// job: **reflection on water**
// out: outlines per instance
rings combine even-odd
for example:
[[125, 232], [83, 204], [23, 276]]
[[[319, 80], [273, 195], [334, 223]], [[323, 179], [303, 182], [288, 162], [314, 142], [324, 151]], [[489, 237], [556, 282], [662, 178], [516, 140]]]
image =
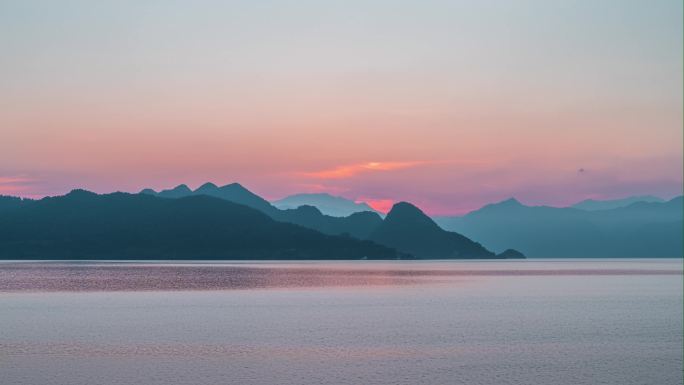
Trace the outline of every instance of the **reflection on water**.
[[[332, 359], [340, 356], [341, 347], [298, 347], [234, 345], [206, 344], [137, 344], [133, 345], [66, 343], [18, 343], [0, 343], [0, 349], [17, 356], [37, 354], [48, 355], [68, 355], [74, 357], [146, 357], [162, 357], [225, 358], [246, 358], [257, 359], [266, 355], [271, 358], [282, 357], [302, 359]], [[399, 349], [388, 347], [371, 347], [358, 346], [343, 348], [346, 357], [365, 358], [418, 358], [430, 354], [457, 354], [466, 348], [457, 346], [445, 347], [415, 347], [411, 349]]]
[[489, 263], [485, 262], [418, 262], [339, 262], [335, 263], [295, 262], [267, 263], [160, 263], [43, 262], [39, 263], [25, 262], [21, 263], [9, 262], [0, 263], [0, 291], [134, 291], [157, 290], [211, 290], [359, 286], [393, 286], [448, 282], [460, 277], [494, 276], [597, 275], [682, 275], [681, 265], [670, 261], [652, 262], [647, 264], [636, 261], [617, 262], [595, 261], [583, 261], [570, 264], [557, 261], [547, 262], [525, 261]]
[[683, 380], [682, 260], [541, 261], [289, 262], [166, 263], [162, 262], [88, 263], [43, 262], [39, 263], [0, 262], [0, 384], [82, 385], [101, 384], [190, 385], [237, 384], [462, 384], [473, 385], [512, 384], [595, 385], [681, 384]]

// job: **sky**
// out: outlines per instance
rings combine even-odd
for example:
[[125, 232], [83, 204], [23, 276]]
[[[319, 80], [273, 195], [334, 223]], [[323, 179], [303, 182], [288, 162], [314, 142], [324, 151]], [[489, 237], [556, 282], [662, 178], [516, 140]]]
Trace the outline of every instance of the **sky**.
[[397, 201], [410, 201], [432, 215], [460, 214], [512, 196], [525, 203], [564, 206], [587, 198], [602, 199], [648, 194], [669, 198], [683, 193], [682, 4], [680, 0], [633, 1], [629, 0], [343, 1], [0, 1], [0, 194], [38, 198], [83, 188], [100, 193], [168, 188], [184, 182], [194, 188], [207, 181], [222, 184], [238, 182], [269, 200], [300, 192], [325, 192], [367, 202], [384, 211]]

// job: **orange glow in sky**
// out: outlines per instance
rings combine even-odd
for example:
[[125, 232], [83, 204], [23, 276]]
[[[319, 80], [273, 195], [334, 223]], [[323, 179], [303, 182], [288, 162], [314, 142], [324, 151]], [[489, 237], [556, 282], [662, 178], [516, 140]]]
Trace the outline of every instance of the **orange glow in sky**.
[[389, 199], [377, 199], [361, 198], [356, 202], [364, 202], [368, 204], [373, 209], [383, 213], [387, 213], [392, 207], [395, 202]]

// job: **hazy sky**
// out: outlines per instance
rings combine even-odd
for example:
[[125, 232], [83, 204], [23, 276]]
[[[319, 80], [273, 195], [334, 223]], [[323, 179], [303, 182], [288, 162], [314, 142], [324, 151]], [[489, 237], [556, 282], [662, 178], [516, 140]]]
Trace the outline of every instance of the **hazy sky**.
[[401, 199], [413, 202], [432, 214], [460, 213], [513, 195], [525, 203], [561, 205], [587, 198], [608, 198], [647, 193], [667, 197], [682, 194], [682, 0], [631, 1], [627, 0], [383, 1], [0, 1], [0, 194], [39, 196], [63, 193], [80, 186], [97, 192], [168, 188], [183, 182], [194, 188], [207, 180], [220, 184], [237, 181], [269, 200], [292, 193], [324, 191], [382, 206]]

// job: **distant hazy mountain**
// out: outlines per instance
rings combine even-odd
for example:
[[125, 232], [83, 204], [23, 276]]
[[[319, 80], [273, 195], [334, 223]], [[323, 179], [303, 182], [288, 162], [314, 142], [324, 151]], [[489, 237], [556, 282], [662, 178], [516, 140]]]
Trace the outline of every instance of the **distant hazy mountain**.
[[663, 199], [655, 196], [648, 195], [644, 196], [634, 196], [620, 199], [608, 200], [594, 200], [590, 199], [584, 200], [571, 206], [573, 208], [589, 211], [612, 209], [627, 206], [637, 202], [664, 202]]
[[[371, 235], [370, 239], [374, 241], [412, 254], [420, 258], [498, 258], [495, 254], [487, 250], [481, 245], [457, 233], [445, 231], [419, 209], [409, 203], [401, 202], [394, 205], [385, 219]], [[523, 257], [513, 251], [509, 251], [505, 256]]]
[[358, 212], [362, 212], [366, 211], [377, 212], [365, 203], [358, 203], [342, 197], [335, 196], [325, 193], [310, 193], [306, 194], [298, 194], [289, 196], [271, 203], [279, 209], [295, 209], [301, 206], [311, 206], [315, 207], [323, 214], [336, 217], [345, 217]]
[[81, 190], [76, 190], [64, 196], [47, 198], [5, 210], [0, 217], [0, 258], [23, 259], [265, 259], [394, 259], [405, 255], [380, 245], [347, 237], [325, 235], [293, 224], [277, 222], [260, 212], [246, 206], [207, 196], [193, 196], [174, 199], [164, 199], [144, 194], [117, 193], [100, 195]]
[[435, 219], [442, 228], [458, 232], [496, 251], [512, 248], [519, 250], [529, 257], [600, 257], [604, 258], [621, 257], [683, 257], [682, 208], [682, 196], [666, 202], [639, 202], [613, 209], [589, 211], [572, 208], [559, 208], [543, 206], [526, 206], [513, 199], [489, 205], [461, 217], [439, 217]]

